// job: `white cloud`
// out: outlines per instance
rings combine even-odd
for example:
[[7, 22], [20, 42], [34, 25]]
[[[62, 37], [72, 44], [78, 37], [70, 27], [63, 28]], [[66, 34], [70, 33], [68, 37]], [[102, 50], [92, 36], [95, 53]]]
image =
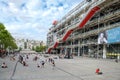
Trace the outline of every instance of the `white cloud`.
[[78, 4], [81, 1], [79, 0], [47, 0], [1, 0], [0, 3], [0, 21], [4, 23], [6, 27], [6, 29], [10, 31], [11, 32], [13, 36], [20, 37], [27, 37], [35, 39], [42, 40], [46, 41], [46, 35], [50, 27], [51, 27], [52, 21], [56, 20], [60, 20], [70, 9], [74, 7], [74, 5]]
[[14, 3], [11, 3], [10, 1], [9, 6], [9, 10], [13, 13], [19, 12], [18, 11], [18, 10]]
[[44, 11], [42, 15], [44, 17], [48, 16], [51, 12], [51, 10], [46, 10], [48, 11]]

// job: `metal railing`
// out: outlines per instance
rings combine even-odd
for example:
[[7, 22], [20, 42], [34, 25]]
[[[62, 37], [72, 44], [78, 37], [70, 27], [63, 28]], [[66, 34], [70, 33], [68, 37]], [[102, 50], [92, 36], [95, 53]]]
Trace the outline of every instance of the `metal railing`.
[[[63, 17], [56, 26], [52, 29], [51, 30], [51, 31], [56, 29], [60, 26], [58, 25], [65, 24], [65, 21], [70, 20], [71, 20], [73, 16], [78, 14], [83, 11], [81, 10], [84, 10], [84, 7], [90, 9], [91, 8], [99, 4], [101, 4], [99, 3], [106, 0], [96, 0], [94, 1], [89, 2], [85, 1], [81, 2], [81, 3], [69, 12], [68, 13], [68, 14]], [[90, 8], [88, 8], [88, 7], [89, 7]], [[84, 11], [83, 12], [84, 14]]]
[[[97, 2], [95, 2], [91, 3], [91, 5], [88, 10], [88, 11], [87, 11], [83, 14], [85, 15], [89, 14], [87, 13], [91, 11], [90, 10], [95, 6], [100, 4], [104, 1], [106, 0], [97, 0]], [[68, 31], [73, 28], [77, 27], [77, 24], [78, 26], [80, 22], [84, 20], [83, 19], [86, 17], [84, 15], [80, 21], [79, 20], [71, 24], [71, 26], [69, 26], [68, 30], [66, 31]], [[74, 25], [76, 26], [73, 26]]]
[[[106, 26], [107, 27], [98, 28], [94, 30], [83, 33], [79, 35], [74, 36], [73, 38], [80, 38], [88, 36], [93, 34], [97, 34], [106, 30], [116, 27], [120, 25], [120, 22], [110, 25]], [[98, 30], [99, 28], [99, 32]]]
[[[105, 20], [117, 15], [120, 15], [120, 9], [116, 10], [115, 12], [111, 12], [99, 18], [99, 22], [105, 21]], [[86, 25], [91, 24], [91, 25], [98, 22], [98, 18], [94, 19], [93, 20], [88, 22]]]
[[[75, 21], [75, 22], [74, 22], [70, 25], [69, 28], [68, 27], [67, 28], [66, 27], [57, 32], [58, 33], [62, 31], [65, 29], [67, 30], [67, 29], [69, 30], [69, 29], [76, 27], [80, 21], [82, 21], [84, 19], [85, 16], [81, 20], [78, 19], [78, 20]], [[101, 4], [102, 2], [106, 0], [97, 0], [96, 2], [91, 3], [92, 5], [88, 8], [88, 11], [85, 12], [85, 15], [89, 12], [89, 10], [91, 10], [94, 6]], [[87, 33], [82, 35], [82, 36], [86, 36], [89, 35], [89, 33], [92, 33], [90, 32], [88, 33], [88, 32], [86, 32]], [[62, 19], [61, 21], [64, 21], [68, 19], [66, 17], [68, 17], [68, 16], [65, 17], [65, 19]], [[54, 27], [54, 30], [57, 29], [57, 25], [60, 25], [60, 24], [57, 24], [56, 27]], [[61, 37], [60, 36], [57, 37], [57, 39], [61, 39]], [[76, 10], [75, 11], [73, 10], [73, 12], [72, 13], [74, 13]], [[73, 15], [69, 14], [67, 14], [73, 16]], [[76, 25], [74, 26], [74, 25]], [[63, 36], [64, 34], [62, 36]], [[90, 4], [89, 4], [90, 5]], [[78, 12], [77, 12], [78, 13]], [[70, 16], [69, 16], [70, 17]]]
[[[73, 28], [78, 27], [76, 26], [80, 24], [78, 23], [84, 19], [84, 17], [80, 20], [81, 19], [76, 20], [70, 25], [69, 26], [62, 29], [56, 32], [58, 33], [55, 34], [61, 33], [62, 33], [62, 36], [65, 34], [61, 32], [63, 32], [64, 29], [67, 33], [67, 31]], [[105, 1], [103, 0], [95, 0], [95, 1], [88, 5], [86, 5], [91, 7], [89, 7], [87, 12], [85, 12], [85, 16], [89, 11], [91, 9], [93, 9], [91, 8], [99, 4], [100, 4], [101, 1]], [[77, 12], [77, 13], [81, 11], [79, 11], [75, 8], [74, 10], [71, 10], [73, 14], [76, 10]], [[59, 39], [59, 37], [62, 38], [59, 36], [56, 38]], [[82, 3], [81, 5], [83, 6]], [[80, 4], [79, 7], [80, 9]], [[96, 1], [97, 1], [97, 2], [96, 3]], [[85, 3], [84, 4], [85, 6]], [[91, 5], [93, 6], [90, 6]], [[70, 13], [71, 13], [71, 12], [70, 11]], [[59, 34], [59, 35], [60, 35], [61, 34]]]

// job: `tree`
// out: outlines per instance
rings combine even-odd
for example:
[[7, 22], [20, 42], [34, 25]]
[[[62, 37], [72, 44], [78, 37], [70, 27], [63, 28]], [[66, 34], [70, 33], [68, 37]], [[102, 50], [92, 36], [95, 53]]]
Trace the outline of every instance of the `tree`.
[[0, 31], [4, 30], [5, 28], [3, 24], [1, 22], [0, 24]]
[[32, 46], [32, 50], [35, 50], [34, 46]]
[[19, 47], [19, 51], [23, 50], [21, 49], [23, 48]]
[[36, 46], [35, 51], [38, 52], [42, 52], [46, 50], [46, 46], [45, 46], [39, 45], [41, 46]]
[[40, 49], [39, 45], [38, 47], [37, 45], [35, 51], [37, 52], [41, 52]]
[[5, 49], [9, 47], [11, 47], [13, 49], [17, 49], [17, 46], [14, 39], [11, 35], [5, 28], [5, 27], [1, 22], [0, 24], [0, 45], [4, 45], [3, 49], [4, 48]]

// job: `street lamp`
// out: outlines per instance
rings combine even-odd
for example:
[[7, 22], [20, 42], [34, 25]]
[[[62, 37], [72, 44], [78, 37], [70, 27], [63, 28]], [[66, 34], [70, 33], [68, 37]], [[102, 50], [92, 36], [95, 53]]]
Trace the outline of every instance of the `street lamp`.
[[0, 41], [0, 50], [1, 48], [1, 39]]

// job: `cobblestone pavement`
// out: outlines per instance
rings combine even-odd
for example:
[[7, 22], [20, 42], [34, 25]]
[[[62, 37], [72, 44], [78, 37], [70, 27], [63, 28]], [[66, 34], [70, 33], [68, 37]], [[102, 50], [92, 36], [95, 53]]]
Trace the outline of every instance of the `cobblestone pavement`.
[[[18, 62], [17, 64], [17, 60], [15, 61], [10, 61], [9, 58], [4, 59], [0, 59], [0, 65], [4, 60], [7, 63], [8, 67], [9, 68], [5, 69], [0, 68], [0, 80], [120, 80], [120, 62], [118, 63], [112, 60], [97, 59], [85, 58], [80, 57], [76, 57], [73, 59], [55, 59], [56, 67], [53, 69], [52, 65], [50, 63], [46, 62], [44, 68], [37, 68], [37, 64], [40, 63], [40, 60], [45, 60], [45, 58], [43, 57], [39, 57], [41, 58], [37, 61], [33, 61], [33, 56], [35, 55], [31, 55], [29, 59], [27, 61], [28, 67], [25, 67], [21, 64]], [[96, 68], [100, 68], [100, 69], [103, 73], [104, 74], [100, 75], [95, 74], [95, 72]], [[16, 64], [16, 69], [15, 67]]]

